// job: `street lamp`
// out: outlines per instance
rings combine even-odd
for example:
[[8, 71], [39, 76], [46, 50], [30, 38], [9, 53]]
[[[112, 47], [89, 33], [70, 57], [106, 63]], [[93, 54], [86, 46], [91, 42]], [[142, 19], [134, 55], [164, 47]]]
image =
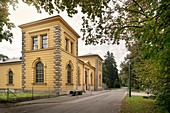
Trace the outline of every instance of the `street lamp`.
[[129, 59], [129, 97], [131, 97], [131, 63]]

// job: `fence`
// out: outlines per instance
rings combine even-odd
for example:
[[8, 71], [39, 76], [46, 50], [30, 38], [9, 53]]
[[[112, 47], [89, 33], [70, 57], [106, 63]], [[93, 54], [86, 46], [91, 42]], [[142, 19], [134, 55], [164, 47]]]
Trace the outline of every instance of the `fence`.
[[20, 89], [9, 89], [11, 88], [0, 89], [0, 102], [20, 102], [28, 100], [31, 100], [43, 98], [48, 98], [52, 97], [57, 96], [55, 91], [53, 89], [55, 88], [49, 87], [27, 87], [27, 89], [23, 91]]

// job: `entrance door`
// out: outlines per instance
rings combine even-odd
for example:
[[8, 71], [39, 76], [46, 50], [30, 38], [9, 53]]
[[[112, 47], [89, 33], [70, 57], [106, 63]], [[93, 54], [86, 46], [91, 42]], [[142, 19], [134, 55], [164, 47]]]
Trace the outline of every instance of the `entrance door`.
[[85, 70], [85, 79], [86, 89], [87, 91], [87, 84], [88, 86], [87, 81], [87, 72]]

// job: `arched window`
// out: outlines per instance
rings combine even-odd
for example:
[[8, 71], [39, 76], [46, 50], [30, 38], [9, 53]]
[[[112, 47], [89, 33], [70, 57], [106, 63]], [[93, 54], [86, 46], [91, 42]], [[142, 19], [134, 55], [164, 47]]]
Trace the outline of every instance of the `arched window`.
[[9, 71], [9, 84], [13, 84], [13, 72], [11, 71]]
[[44, 81], [44, 66], [42, 62], [38, 62], [36, 65], [36, 83], [43, 83]]
[[67, 66], [67, 83], [71, 83], [71, 67], [69, 63]]

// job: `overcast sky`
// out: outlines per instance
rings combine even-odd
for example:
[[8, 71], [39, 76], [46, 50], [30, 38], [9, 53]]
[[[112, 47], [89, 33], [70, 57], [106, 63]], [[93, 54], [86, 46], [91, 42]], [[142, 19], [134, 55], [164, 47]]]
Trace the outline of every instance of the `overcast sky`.
[[[20, 57], [21, 55], [21, 29], [17, 26], [19, 25], [30, 22], [46, 18], [49, 18], [47, 17], [58, 15], [57, 13], [50, 15], [49, 14], [45, 12], [39, 13], [37, 13], [36, 9], [32, 6], [28, 6], [28, 5], [19, 0], [18, 9], [17, 7], [15, 11], [11, 6], [9, 10], [11, 15], [10, 16], [10, 21], [13, 22], [16, 26], [17, 27], [12, 30], [13, 36], [14, 34], [13, 43], [11, 44], [3, 40], [4, 41], [0, 42], [0, 54], [2, 54], [6, 55], [10, 58], [16, 57]], [[80, 37], [79, 42], [78, 55], [81, 55], [90, 53], [99, 54], [104, 60], [104, 56], [108, 50], [114, 54], [116, 62], [117, 62], [118, 68], [120, 70], [119, 66], [120, 64], [124, 59], [124, 58], [128, 52], [127, 51], [124, 41], [120, 41], [122, 42], [118, 45], [99, 45], [93, 46], [95, 45], [90, 45], [86, 46], [83, 40]], [[82, 33], [80, 31], [82, 22], [81, 18], [82, 14], [80, 13], [77, 14], [73, 16], [73, 18], [68, 17], [66, 12], [61, 12], [60, 15], [81, 37], [82, 35]]]

